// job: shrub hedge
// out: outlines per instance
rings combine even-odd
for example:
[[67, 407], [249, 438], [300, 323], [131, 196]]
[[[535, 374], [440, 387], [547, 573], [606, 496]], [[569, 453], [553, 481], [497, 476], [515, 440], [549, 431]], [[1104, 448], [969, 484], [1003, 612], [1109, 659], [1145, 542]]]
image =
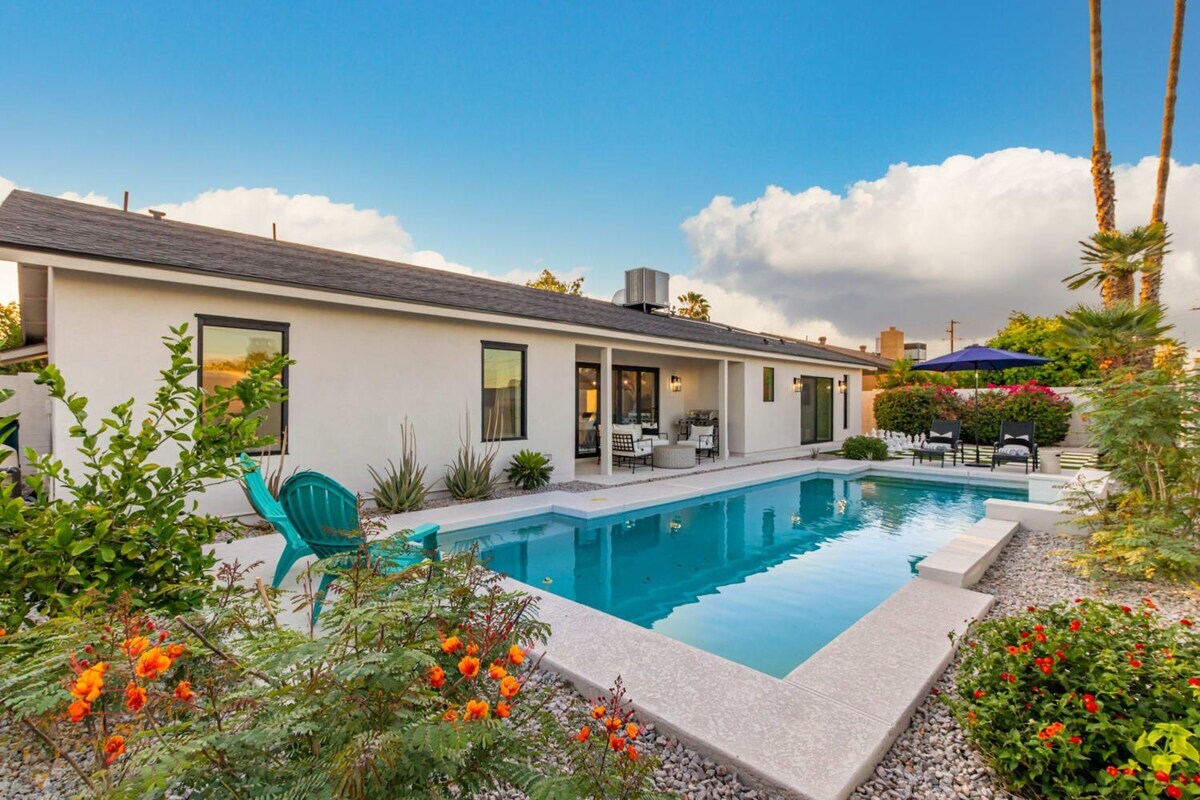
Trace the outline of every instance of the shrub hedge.
[[875, 396], [875, 419], [878, 427], [911, 435], [926, 433], [934, 419], [958, 419], [963, 421], [963, 440], [970, 443], [993, 444], [999, 437], [1000, 424], [1004, 421], [1034, 421], [1037, 443], [1042, 446], [1057, 444], [1065, 438], [1074, 406], [1070, 400], [1047, 387], [1031, 382], [1013, 386], [989, 386], [979, 394], [979, 404], [977, 410], [971, 397], [963, 398], [946, 386], [904, 386], [882, 391]]
[[843, 441], [842, 452], [843, 457], [852, 460], [886, 460], [888, 456], [887, 444], [879, 439], [867, 436], [852, 436]]

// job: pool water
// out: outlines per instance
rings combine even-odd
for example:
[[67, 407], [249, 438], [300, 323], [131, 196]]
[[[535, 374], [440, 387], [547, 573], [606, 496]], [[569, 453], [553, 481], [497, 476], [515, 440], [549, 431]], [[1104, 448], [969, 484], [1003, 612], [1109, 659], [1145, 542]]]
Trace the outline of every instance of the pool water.
[[984, 501], [990, 497], [1026, 499], [1026, 491], [884, 478], [834, 478], [816, 474], [592, 520], [549, 514], [476, 528], [456, 534], [455, 550], [476, 546], [491, 568], [522, 581], [776, 677], [785, 675], [913, 578], [919, 561], [984, 515]]

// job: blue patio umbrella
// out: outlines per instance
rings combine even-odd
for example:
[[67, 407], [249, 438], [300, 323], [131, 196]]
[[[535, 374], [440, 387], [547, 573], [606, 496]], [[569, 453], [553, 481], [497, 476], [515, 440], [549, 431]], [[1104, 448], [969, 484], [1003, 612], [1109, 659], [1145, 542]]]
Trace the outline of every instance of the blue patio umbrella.
[[[963, 349], [914, 365], [915, 370], [944, 372], [955, 371], [975, 371], [974, 407], [978, 423], [978, 415], [979, 371], [1036, 366], [1049, 363], [1049, 359], [1028, 354], [976, 345], [969, 345]], [[979, 454], [978, 425], [976, 425], [975, 459], [974, 466], [983, 466]]]

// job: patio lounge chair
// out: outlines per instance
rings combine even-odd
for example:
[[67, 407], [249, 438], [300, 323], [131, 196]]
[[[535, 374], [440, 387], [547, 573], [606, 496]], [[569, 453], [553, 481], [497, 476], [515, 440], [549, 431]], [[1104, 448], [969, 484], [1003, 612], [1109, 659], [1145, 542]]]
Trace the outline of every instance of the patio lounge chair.
[[992, 471], [999, 463], [1022, 463], [1027, 474], [1031, 463], [1035, 472], [1038, 468], [1038, 452], [1035, 436], [1035, 427], [1033, 422], [1004, 421], [1001, 425], [1000, 436], [992, 455], [991, 466]]
[[716, 427], [711, 425], [707, 426], [692, 424], [689, 429], [687, 436], [677, 443], [694, 446], [698, 458], [706, 455], [715, 463], [717, 447]]
[[614, 425], [612, 435], [612, 455], [614, 466], [628, 465], [632, 472], [636, 472], [636, 466], [640, 463], [647, 465], [653, 470], [652, 453], [655, 441], [648, 438], [635, 438], [632, 428], [639, 428], [638, 433], [640, 437], [640, 426]]
[[255, 512], [266, 521], [285, 539], [285, 548], [279, 559], [272, 582], [273, 587], [277, 589], [296, 560], [314, 553], [296, 530], [278, 500], [270, 493], [262, 476], [258, 465], [244, 453], [240, 458], [240, 463], [245, 471], [242, 480], [242, 486]]
[[957, 420], [936, 420], [931, 423], [930, 431], [923, 444], [913, 448], [913, 463], [922, 462], [927, 458], [931, 460], [938, 459], [944, 469], [945, 456], [950, 453], [953, 467], [960, 458], [964, 458], [960, 446], [961, 422]]
[[[304, 471], [294, 475], [285, 482], [280, 493], [280, 503], [302, 538], [320, 560], [360, 553], [363, 545], [358, 498], [345, 487], [325, 475], [312, 471]], [[387, 571], [398, 571], [414, 565], [430, 557], [437, 558], [435, 536], [440, 526], [433, 524], [423, 524], [404, 535], [367, 543], [366, 556], [380, 559]], [[337, 574], [330, 569], [323, 576], [315, 597], [312, 619], [316, 622], [328, 587]]]

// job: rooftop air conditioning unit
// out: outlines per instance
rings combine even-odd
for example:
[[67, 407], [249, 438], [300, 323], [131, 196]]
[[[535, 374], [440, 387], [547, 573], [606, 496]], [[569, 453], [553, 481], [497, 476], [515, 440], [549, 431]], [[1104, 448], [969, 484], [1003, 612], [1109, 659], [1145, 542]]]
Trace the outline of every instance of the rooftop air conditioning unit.
[[625, 271], [624, 306], [634, 308], [640, 308], [645, 311], [670, 307], [669, 276], [667, 272], [642, 267]]

